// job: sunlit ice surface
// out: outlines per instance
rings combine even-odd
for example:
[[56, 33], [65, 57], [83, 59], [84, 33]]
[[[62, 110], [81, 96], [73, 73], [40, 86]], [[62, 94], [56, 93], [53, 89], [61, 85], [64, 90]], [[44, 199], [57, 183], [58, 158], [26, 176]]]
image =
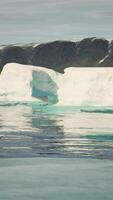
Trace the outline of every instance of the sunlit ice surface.
[[2, 101], [6, 103], [9, 101], [22, 102], [29, 101], [29, 102], [33, 101], [38, 102], [41, 100], [46, 102], [49, 104], [56, 104], [64, 106], [69, 106], [67, 105], [76, 106], [113, 106], [113, 68], [101, 68], [95, 67], [97, 68], [84, 67], [80, 68], [74, 67], [67, 68], [64, 70], [64, 74], [59, 73], [54, 70], [38, 66], [27, 65], [23, 65], [15, 63], [11, 63], [5, 65], [2, 72], [0, 76], [0, 104]]

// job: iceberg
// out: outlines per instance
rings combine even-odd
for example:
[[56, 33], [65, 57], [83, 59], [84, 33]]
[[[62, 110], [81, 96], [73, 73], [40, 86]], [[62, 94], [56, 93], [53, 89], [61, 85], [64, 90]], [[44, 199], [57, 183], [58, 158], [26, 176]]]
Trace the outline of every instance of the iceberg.
[[63, 105], [67, 105], [86, 106], [113, 106], [113, 68], [106, 68], [108, 67], [100, 68], [97, 67], [93, 68], [85, 67], [83, 68], [69, 68], [65, 69], [65, 72], [61, 81], [62, 83], [60, 84], [61, 86], [58, 92], [59, 99], [59, 103]]
[[5, 102], [9, 101], [24, 102], [28, 101], [32, 102], [36, 101], [36, 102], [41, 100], [44, 101], [51, 103], [57, 103], [57, 86], [55, 80], [56, 74], [58, 74], [54, 71], [49, 69], [44, 68], [18, 64], [14, 63], [10, 63], [12, 64], [6, 64], [0, 76], [0, 101]]
[[95, 68], [84, 67], [78, 68], [73, 67], [65, 69], [64, 74], [62, 74], [51, 69], [46, 68], [37, 66], [27, 65], [23, 65], [15, 63], [9, 63], [11, 64], [6, 64], [0, 76], [0, 101], [5, 102], [11, 101], [28, 102], [28, 101], [32, 102], [46, 102], [49, 104], [61, 105], [86, 106], [113, 106], [113, 68], [106, 67], [102, 68], [95, 67]]

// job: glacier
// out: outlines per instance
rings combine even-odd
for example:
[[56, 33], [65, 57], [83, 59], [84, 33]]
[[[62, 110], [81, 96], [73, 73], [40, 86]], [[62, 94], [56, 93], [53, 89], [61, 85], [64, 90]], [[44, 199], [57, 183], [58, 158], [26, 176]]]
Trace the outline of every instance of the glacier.
[[45, 102], [49, 104], [61, 105], [66, 106], [64, 105], [83, 106], [113, 106], [113, 68], [107, 67], [100, 68], [96, 67], [95, 68], [83, 67], [78, 68], [72, 67], [65, 69], [64, 74], [62, 74], [51, 69], [46, 68], [38, 66], [26, 65], [19, 64], [15, 63], [9, 63], [11, 64], [6, 64], [0, 76], [0, 102], [9, 102], [13, 101], [24, 102]]

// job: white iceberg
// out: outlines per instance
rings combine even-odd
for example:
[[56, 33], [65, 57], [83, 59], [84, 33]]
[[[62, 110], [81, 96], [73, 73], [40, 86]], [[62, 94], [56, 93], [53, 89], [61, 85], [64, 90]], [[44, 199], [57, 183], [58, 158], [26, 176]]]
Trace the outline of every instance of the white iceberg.
[[87, 67], [81, 68], [67, 68], [63, 74], [58, 73], [53, 70], [42, 67], [31, 66], [18, 64], [14, 63], [6, 64], [0, 76], [0, 101], [36, 101], [36, 102], [41, 100], [50, 103], [60, 105], [88, 106], [113, 106], [113, 68], [96, 68], [98, 67], [92, 68]]

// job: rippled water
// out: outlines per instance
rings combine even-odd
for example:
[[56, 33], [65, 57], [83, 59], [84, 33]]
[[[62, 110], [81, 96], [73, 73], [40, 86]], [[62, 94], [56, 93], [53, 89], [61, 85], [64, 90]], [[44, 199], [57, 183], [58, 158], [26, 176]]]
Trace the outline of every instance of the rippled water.
[[23, 157], [67, 157], [86, 158], [109, 159], [113, 160], [113, 108], [102, 108], [96, 109], [92, 108], [88, 109], [87, 108], [67, 107], [48, 106], [38, 105], [30, 105], [0, 106], [0, 158]]

